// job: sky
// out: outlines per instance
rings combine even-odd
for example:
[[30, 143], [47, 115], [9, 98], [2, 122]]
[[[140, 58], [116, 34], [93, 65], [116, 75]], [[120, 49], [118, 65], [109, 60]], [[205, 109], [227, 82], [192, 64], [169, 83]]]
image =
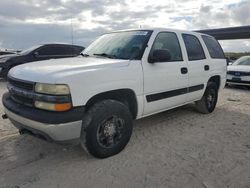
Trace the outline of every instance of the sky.
[[[104, 33], [115, 30], [136, 28], [157, 27], [173, 28], [185, 30], [207, 29], [250, 25], [250, 0], [153, 0], [61, 0], [20, 0], [16, 1], [4, 0], [0, 0], [0, 48], [24, 49], [39, 44], [53, 42], [71, 43], [73, 34], [73, 43], [78, 45], [87, 46], [97, 37]], [[235, 40], [231, 41], [220, 41], [224, 51], [233, 52], [250, 51], [250, 40]]]

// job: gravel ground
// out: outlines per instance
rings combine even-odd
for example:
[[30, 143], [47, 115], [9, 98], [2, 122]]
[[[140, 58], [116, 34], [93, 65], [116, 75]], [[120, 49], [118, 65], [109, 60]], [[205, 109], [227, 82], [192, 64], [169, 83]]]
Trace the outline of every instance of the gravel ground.
[[[214, 113], [207, 115], [203, 115], [196, 112], [193, 105], [189, 105], [173, 110], [161, 113], [135, 122], [133, 135], [127, 147], [119, 155], [103, 160], [95, 159], [88, 155], [77, 145], [60, 145], [46, 142], [28, 135], [18, 135], [16, 129], [6, 120], [0, 120], [0, 188], [39, 187], [53, 188], [72, 187], [76, 188], [89, 187], [138, 187], [201, 188], [250, 188], [250, 90], [231, 88], [226, 88], [220, 94], [219, 103]], [[0, 97], [5, 90], [5, 83], [0, 80]], [[0, 103], [0, 113], [4, 112]]]

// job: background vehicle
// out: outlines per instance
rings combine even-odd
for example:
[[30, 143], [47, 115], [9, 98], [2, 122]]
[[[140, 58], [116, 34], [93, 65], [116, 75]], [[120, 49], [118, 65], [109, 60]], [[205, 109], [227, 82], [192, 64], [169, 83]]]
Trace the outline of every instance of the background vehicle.
[[0, 57], [2, 55], [15, 54], [14, 52], [6, 51], [0, 51]]
[[81, 145], [95, 157], [104, 158], [117, 154], [126, 146], [131, 136], [133, 127], [133, 120], [141, 118], [189, 103], [195, 102], [198, 110], [202, 113], [207, 114], [213, 112], [217, 103], [218, 91], [225, 87], [226, 77], [226, 60], [223, 52], [218, 42], [210, 36], [192, 32], [167, 29], [142, 29], [140, 30], [128, 30], [109, 33], [101, 36], [86, 49], [81, 56], [74, 58], [51, 60], [24, 65], [12, 68], [8, 76], [8, 92], [3, 97], [3, 103], [7, 116], [20, 131], [28, 131], [42, 136], [50, 140], [61, 141], [76, 139], [80, 141]]
[[234, 62], [232, 65], [228, 66], [227, 77], [227, 84], [234, 85], [239, 85], [250, 86], [250, 56], [244, 56]]
[[6, 55], [0, 56], [0, 77], [6, 77], [10, 69], [15, 66], [26, 63], [31, 62], [45, 60], [53, 58], [62, 58], [78, 56], [84, 49], [84, 47], [74, 45], [66, 44], [43, 44], [45, 45], [40, 45], [32, 47], [28, 49], [16, 54]]

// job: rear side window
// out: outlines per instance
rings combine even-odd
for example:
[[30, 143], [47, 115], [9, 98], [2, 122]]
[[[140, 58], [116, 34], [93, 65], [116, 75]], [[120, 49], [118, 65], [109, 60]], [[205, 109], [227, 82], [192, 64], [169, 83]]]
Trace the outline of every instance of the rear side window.
[[168, 50], [171, 56], [171, 58], [170, 62], [173, 61], [181, 61], [183, 60], [182, 57], [181, 47], [180, 46], [179, 41], [176, 34], [171, 32], [162, 32], [157, 35], [157, 36], [152, 47], [150, 55], [152, 55], [152, 52], [155, 50], [162, 50], [160, 49]]
[[224, 59], [225, 59], [224, 53], [220, 45], [216, 39], [215, 38], [203, 35], [202, 37], [208, 49], [209, 53], [211, 57], [211, 58]]
[[199, 60], [206, 59], [204, 52], [204, 51], [201, 44], [199, 40], [196, 36], [188, 34], [182, 34], [183, 39], [185, 44], [188, 56], [189, 61]]
[[68, 55], [72, 55], [73, 54], [73, 50], [72, 46], [67, 46], [69, 47], [65, 46], [60, 46], [56, 47], [53, 47], [54, 55], [64, 56]]
[[72, 47], [62, 46], [49, 46], [42, 48], [38, 51], [39, 53], [39, 55], [46, 56], [61, 56], [72, 55], [73, 53], [73, 49]]
[[73, 49], [74, 55], [80, 55], [80, 53], [85, 49], [82, 47], [74, 47]]

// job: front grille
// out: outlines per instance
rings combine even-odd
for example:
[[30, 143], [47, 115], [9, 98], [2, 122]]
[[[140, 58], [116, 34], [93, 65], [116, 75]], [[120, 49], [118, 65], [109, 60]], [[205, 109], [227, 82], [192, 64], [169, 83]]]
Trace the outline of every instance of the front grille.
[[17, 87], [18, 88], [24, 89], [30, 91], [32, 91], [34, 87], [34, 83], [26, 81], [23, 81], [15, 79], [8, 77], [8, 83], [12, 85], [13, 86]]
[[8, 87], [11, 99], [15, 102], [26, 106], [33, 107], [33, 100], [35, 100], [31, 97], [30, 97], [29, 93], [33, 93], [34, 83], [26, 81], [19, 80], [14, 78], [8, 77]]
[[16, 102], [17, 103], [22, 104], [26, 106], [32, 107], [33, 105], [33, 99], [27, 98], [26, 97], [13, 94], [10, 95], [12, 96], [10, 96], [12, 100]]
[[228, 71], [227, 74], [237, 76], [250, 76], [250, 72], [238, 71]]

